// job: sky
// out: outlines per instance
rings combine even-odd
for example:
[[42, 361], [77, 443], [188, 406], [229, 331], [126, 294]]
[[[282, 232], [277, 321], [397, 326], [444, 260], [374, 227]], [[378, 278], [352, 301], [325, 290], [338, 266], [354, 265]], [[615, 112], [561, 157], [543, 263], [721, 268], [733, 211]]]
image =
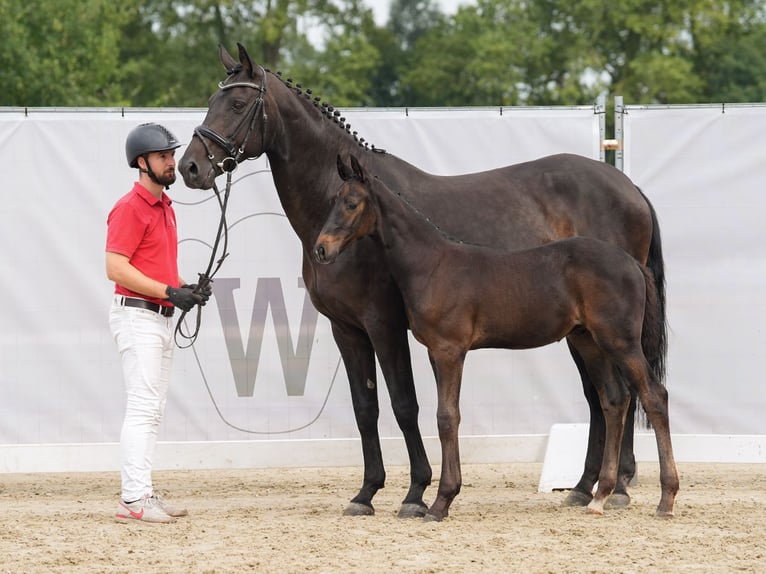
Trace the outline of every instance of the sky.
[[[390, 0], [366, 0], [367, 5], [373, 9], [376, 21], [378, 25], [382, 25], [387, 22], [389, 13]], [[454, 14], [459, 6], [473, 3], [472, 0], [437, 0], [436, 2], [441, 8], [444, 13], [449, 14]]]

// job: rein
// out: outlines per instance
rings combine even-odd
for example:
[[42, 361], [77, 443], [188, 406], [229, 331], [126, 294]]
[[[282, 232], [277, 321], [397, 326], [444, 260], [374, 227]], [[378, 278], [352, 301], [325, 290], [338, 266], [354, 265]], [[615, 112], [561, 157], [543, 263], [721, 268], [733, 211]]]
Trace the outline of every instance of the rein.
[[[259, 110], [262, 118], [261, 132], [262, 142], [265, 142], [267, 117], [264, 107], [264, 95], [266, 91], [266, 71], [261, 66], [262, 76], [261, 85], [249, 82], [218, 83], [221, 91], [237, 87], [245, 87], [255, 89], [259, 93], [246, 115], [228, 139], [204, 125], [197, 126], [193, 134], [199, 138], [211, 163], [226, 174], [226, 185], [223, 198], [214, 180], [212, 187], [215, 193], [221, 212], [218, 228], [207, 269], [204, 273], [200, 273], [195, 293], [199, 292], [210, 284], [228, 254], [228, 227], [226, 221], [226, 212], [232, 184], [232, 175], [245, 153], [245, 147], [256, 126]], [[185, 333], [183, 327], [187, 312], [183, 311], [176, 325], [174, 339], [178, 348], [187, 348], [194, 345], [201, 326], [201, 307], [197, 306], [194, 331]], [[228, 155], [218, 163], [208, 146], [206, 138], [223, 149]], [[248, 127], [241, 144], [237, 145], [234, 139], [249, 119]], [[223, 237], [222, 255], [217, 261], [219, 245]], [[262, 153], [243, 159], [257, 159]], [[179, 343], [179, 338], [186, 340], [185, 344]]]
[[[207, 269], [204, 273], [198, 273], [199, 279], [194, 292], [198, 293], [209, 285], [221, 267], [223, 262], [228, 255], [228, 227], [226, 221], [226, 211], [231, 188], [232, 170], [227, 171], [227, 179], [223, 199], [217, 185], [213, 182], [213, 189], [220, 208], [221, 214], [216, 236]], [[174, 339], [177, 346], [183, 349], [192, 346], [196, 340], [201, 326], [201, 319], [202, 309], [198, 305], [197, 310], [194, 330], [190, 333], [184, 331], [183, 327], [187, 311], [183, 311], [179, 318], [175, 328]], [[223, 236], [222, 256], [216, 262], [220, 241]], [[184, 339], [186, 344], [179, 343], [179, 338]]]

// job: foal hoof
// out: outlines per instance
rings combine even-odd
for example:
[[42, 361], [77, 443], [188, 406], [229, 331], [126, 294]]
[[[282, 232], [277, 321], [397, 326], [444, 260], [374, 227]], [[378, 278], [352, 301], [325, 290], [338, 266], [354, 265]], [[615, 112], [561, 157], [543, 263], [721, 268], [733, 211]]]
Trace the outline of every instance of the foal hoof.
[[594, 503], [596, 501], [592, 501], [591, 503], [587, 505], [586, 509], [586, 513], [596, 515], [604, 515], [604, 510], [603, 505]]
[[409, 518], [418, 518], [425, 517], [427, 512], [428, 508], [425, 504], [409, 503], [403, 503], [398, 513], [398, 518], [406, 519]]
[[628, 507], [631, 499], [629, 495], [625, 493], [612, 493], [607, 499], [605, 506], [605, 508], [610, 509], [623, 509]]
[[343, 512], [343, 516], [371, 516], [375, 514], [374, 507], [354, 502], [350, 502]]
[[562, 506], [567, 507], [583, 507], [588, 505], [591, 501], [593, 497], [589, 494], [576, 490], [570, 490], [569, 494], [562, 502]]

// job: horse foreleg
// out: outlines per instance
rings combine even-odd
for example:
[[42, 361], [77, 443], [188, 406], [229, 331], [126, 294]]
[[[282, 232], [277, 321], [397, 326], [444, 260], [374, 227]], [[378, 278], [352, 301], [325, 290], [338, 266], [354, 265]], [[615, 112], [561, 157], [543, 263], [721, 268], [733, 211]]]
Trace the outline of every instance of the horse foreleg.
[[360, 433], [364, 466], [363, 486], [344, 511], [344, 515], [374, 515], [372, 499], [379, 489], [383, 488], [385, 483], [385, 473], [378, 430], [379, 408], [377, 390], [375, 357], [373, 348], [366, 334], [357, 329], [332, 322], [332, 331], [342, 357], [349, 381], [353, 408], [358, 429]]
[[438, 401], [437, 412], [437, 421], [442, 453], [441, 474], [436, 499], [425, 516], [426, 521], [440, 521], [448, 516], [451, 503], [460, 491], [462, 482], [459, 452], [458, 431], [460, 420], [459, 400], [464, 354], [449, 352], [432, 353], [429, 349], [429, 355], [436, 377]]
[[381, 332], [377, 329], [370, 329], [373, 343], [388, 389], [394, 414], [405, 441], [410, 463], [410, 486], [407, 494], [403, 501], [398, 514], [400, 518], [423, 517], [428, 509], [423, 499], [424, 490], [431, 484], [432, 471], [423, 442], [418, 422], [419, 408], [415, 389], [408, 338], [407, 324], [389, 326]]

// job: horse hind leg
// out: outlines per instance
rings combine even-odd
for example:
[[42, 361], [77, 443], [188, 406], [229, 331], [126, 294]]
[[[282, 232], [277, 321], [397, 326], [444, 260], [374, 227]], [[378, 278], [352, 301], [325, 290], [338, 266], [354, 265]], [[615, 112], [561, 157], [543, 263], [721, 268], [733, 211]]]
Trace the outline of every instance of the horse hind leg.
[[605, 435], [603, 455], [596, 493], [587, 507], [588, 512], [596, 514], [603, 514], [607, 500], [612, 494], [617, 483], [617, 479], [619, 466], [621, 441], [625, 430], [625, 421], [630, 402], [630, 394], [627, 389], [618, 378], [613, 376], [614, 372], [608, 360], [601, 361], [604, 371], [610, 374], [601, 378], [597, 387], [605, 423]]
[[[590, 418], [587, 450], [583, 473], [577, 484], [572, 488], [562, 504], [566, 506], [587, 506], [593, 498], [593, 489], [598, 480], [603, 461], [605, 434], [606, 426], [599, 396], [593, 381], [619, 380], [619, 374], [611, 362], [606, 359], [589, 334], [583, 332], [571, 335], [566, 340], [581, 377], [584, 392], [589, 406]], [[617, 481], [614, 491], [608, 500], [607, 507], [622, 508], [629, 505], [630, 499], [627, 488], [635, 473], [635, 459], [633, 453], [633, 420], [632, 413], [629, 409], [626, 421], [626, 430], [623, 435]], [[635, 397], [631, 397], [632, 405]]]
[[661, 518], [673, 516], [675, 499], [679, 488], [679, 479], [673, 452], [669, 423], [667, 390], [655, 379], [643, 354], [628, 360], [622, 369], [630, 384], [635, 387], [644, 410], [654, 431], [657, 444], [660, 470], [661, 498], [656, 511], [656, 515]]

